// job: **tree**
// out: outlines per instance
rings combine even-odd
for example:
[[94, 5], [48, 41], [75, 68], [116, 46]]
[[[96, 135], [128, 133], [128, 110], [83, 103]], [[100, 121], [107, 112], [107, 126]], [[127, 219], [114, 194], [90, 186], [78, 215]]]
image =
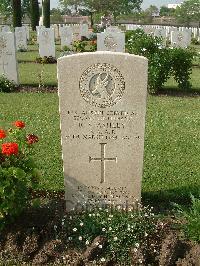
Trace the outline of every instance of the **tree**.
[[123, 15], [132, 13], [136, 10], [140, 10], [140, 6], [142, 2], [142, 0], [109, 0], [111, 1], [105, 0], [84, 0], [85, 6], [91, 10], [95, 11], [98, 13], [104, 13], [104, 14], [108, 13], [112, 14], [115, 20], [119, 15]]
[[161, 17], [166, 16], [166, 17], [173, 16], [173, 15], [175, 11], [175, 9], [173, 8], [169, 8], [165, 6], [161, 6], [160, 11], [160, 15]]
[[13, 23], [13, 27], [21, 27], [22, 25], [22, 15], [21, 4], [21, 0], [12, 0], [12, 13]]
[[30, 0], [30, 12], [31, 24], [32, 30], [36, 31], [34, 30], [36, 30], [36, 26], [40, 25], [39, 24], [40, 15], [39, 10], [39, 5], [38, 0]]
[[84, 10], [88, 12], [91, 16], [95, 13], [110, 14], [112, 14], [115, 20], [120, 15], [129, 14], [135, 11], [140, 9], [140, 6], [142, 2], [142, 0], [59, 0], [62, 8], [63, 8], [63, 6], [74, 9], [77, 14], [80, 10]]
[[58, 23], [62, 23], [63, 21], [63, 19], [61, 11], [57, 8], [58, 9], [54, 8], [50, 11], [51, 19], [51, 23], [55, 24]]
[[76, 16], [77, 15], [84, 4], [84, 1], [82, 0], [59, 0], [60, 5], [62, 9], [63, 10], [67, 10], [67, 14], [69, 12], [69, 8], [71, 11], [75, 11]]
[[159, 13], [159, 9], [154, 5], [150, 5], [149, 8], [146, 9], [145, 12], [147, 14], [152, 17], [153, 17], [157, 14]]
[[1, 0], [0, 3], [0, 14], [1, 16], [5, 16], [6, 18], [10, 16], [12, 12], [12, 9], [11, 0]]
[[175, 16], [178, 22], [186, 24], [188, 27], [190, 24], [190, 22], [195, 21], [193, 22], [198, 22], [200, 28], [200, 1], [198, 0], [187, 0], [183, 2], [180, 7], [177, 7], [175, 12]]
[[43, 24], [46, 28], [50, 28], [50, 0], [43, 0]]

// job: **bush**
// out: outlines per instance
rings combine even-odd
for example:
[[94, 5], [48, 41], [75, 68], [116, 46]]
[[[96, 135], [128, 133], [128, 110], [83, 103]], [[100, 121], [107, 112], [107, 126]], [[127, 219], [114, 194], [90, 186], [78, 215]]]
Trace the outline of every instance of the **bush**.
[[199, 42], [197, 38], [193, 38], [192, 37], [191, 44], [196, 45], [200, 45], [200, 40]]
[[5, 92], [7, 93], [15, 91], [17, 87], [15, 83], [9, 80], [3, 75], [1, 76], [0, 77], [0, 92]]
[[86, 42], [88, 41], [75, 41], [73, 44], [73, 50], [77, 52], [85, 52], [86, 51], [86, 47], [88, 43]]
[[[87, 210], [81, 213], [71, 213], [68, 220], [65, 222], [69, 244], [73, 247], [84, 249], [93, 242], [96, 237], [101, 236], [106, 240], [106, 247], [102, 251], [102, 257], [103, 257], [109, 260], [115, 258], [117, 265], [127, 265], [131, 264], [130, 255], [131, 248], [135, 248], [144, 247], [149, 245], [149, 238], [152, 233], [155, 232], [156, 226], [156, 220], [150, 208], [140, 206], [137, 210], [126, 210], [126, 211], [114, 209], [98, 208], [97, 207], [91, 211]], [[96, 243], [97, 247], [101, 243]], [[102, 246], [98, 247], [102, 249]]]
[[45, 64], [53, 64], [57, 63], [57, 62], [56, 58], [55, 58], [51, 56], [47, 57], [47, 56], [43, 57], [40, 57], [36, 58], [36, 63]]
[[1, 230], [8, 220], [12, 219], [16, 216], [19, 215], [26, 206], [29, 198], [29, 189], [34, 187], [38, 182], [39, 173], [36, 167], [35, 163], [31, 157], [32, 145], [38, 141], [38, 137], [33, 134], [27, 135], [24, 128], [25, 126], [24, 122], [20, 121], [16, 121], [14, 124], [14, 128], [12, 128], [6, 131], [0, 128], [0, 175], [1, 179], [0, 194], [0, 228]]
[[193, 57], [195, 56], [195, 52], [191, 49], [173, 48], [175, 49], [171, 49], [171, 56], [172, 62], [171, 60], [172, 67], [171, 72], [174, 78], [178, 84], [178, 87], [183, 90], [188, 90], [192, 87], [190, 81], [189, 83], [190, 77], [191, 72], [192, 74]]
[[189, 210], [176, 204], [175, 205], [181, 215], [185, 220], [186, 222], [182, 225], [182, 229], [184, 233], [184, 234], [187, 238], [196, 242], [200, 243], [200, 198], [194, 198], [194, 196], [191, 196], [191, 200], [192, 204], [191, 208]]
[[162, 88], [164, 84], [170, 76], [173, 76], [178, 83], [179, 88], [182, 89], [187, 90], [191, 88], [191, 85], [189, 81], [192, 68], [192, 61], [195, 54], [193, 50], [189, 49], [176, 48], [172, 49], [168, 47], [163, 47], [161, 38], [151, 36], [146, 34], [143, 30], [138, 29], [134, 31], [128, 31], [126, 34], [126, 40], [127, 42], [126, 47], [129, 53], [134, 54], [145, 56], [149, 60], [148, 77], [148, 91], [151, 93], [156, 93]]
[[71, 51], [70, 47], [69, 47], [66, 45], [62, 47], [62, 51]]

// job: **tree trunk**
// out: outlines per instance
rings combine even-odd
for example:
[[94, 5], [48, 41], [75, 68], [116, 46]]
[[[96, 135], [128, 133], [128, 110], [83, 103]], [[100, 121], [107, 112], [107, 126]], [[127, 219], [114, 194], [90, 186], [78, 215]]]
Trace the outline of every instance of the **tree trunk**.
[[13, 18], [13, 25], [14, 29], [16, 27], [21, 27], [22, 25], [22, 17], [21, 4], [21, 0], [12, 0], [12, 4]]
[[91, 26], [91, 28], [93, 28], [94, 22], [93, 18], [93, 14], [94, 13], [90, 12]]
[[40, 25], [39, 24], [40, 15], [39, 12], [39, 5], [38, 0], [30, 0], [30, 8], [31, 20], [31, 24], [32, 30], [36, 31], [34, 30], [36, 30], [36, 26]]
[[50, 28], [50, 0], [43, 0], [43, 17], [44, 15], [43, 19], [43, 23], [46, 28]]

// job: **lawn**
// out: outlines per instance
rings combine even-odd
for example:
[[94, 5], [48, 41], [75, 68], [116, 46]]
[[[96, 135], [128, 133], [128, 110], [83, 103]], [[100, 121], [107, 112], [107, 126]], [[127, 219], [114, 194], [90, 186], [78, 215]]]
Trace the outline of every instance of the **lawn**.
[[[39, 84], [45, 86], [57, 86], [56, 64], [47, 64], [43, 65], [35, 63], [36, 58], [39, 57], [38, 45], [28, 45], [28, 52], [18, 52], [17, 57], [19, 65], [19, 83], [23, 85], [30, 86], [39, 86]], [[192, 86], [195, 91], [200, 91], [200, 59], [199, 55], [194, 58], [194, 64], [199, 66], [194, 66], [191, 76], [191, 82]], [[169, 88], [173, 89], [177, 88], [177, 84], [172, 77], [165, 83], [165, 88]], [[60, 49], [60, 45], [58, 43], [56, 46], [56, 58], [60, 57], [62, 53]], [[198, 52], [200, 46], [195, 46]]]
[[[200, 146], [200, 120], [199, 115], [200, 101], [200, 97], [181, 97], [159, 96], [148, 96], [148, 103], [146, 125], [145, 152], [144, 165], [143, 185], [142, 189], [144, 198], [158, 199], [158, 198], [175, 200], [188, 197], [189, 193], [198, 194], [200, 185], [200, 166], [199, 162]], [[40, 189], [55, 190], [60, 190], [64, 189], [63, 182], [61, 154], [59, 121], [58, 102], [58, 97], [56, 93], [21, 93], [3, 94], [0, 94], [1, 101], [0, 104], [0, 128], [5, 126], [9, 127], [10, 123], [18, 119], [24, 120], [27, 125], [27, 132], [38, 134], [40, 141], [36, 146], [34, 154], [35, 159], [42, 170], [43, 175], [41, 180]]]
[[[191, 97], [149, 96], [147, 113], [144, 166], [143, 185], [142, 189], [144, 198], [157, 199], [180, 199], [188, 197], [190, 192], [196, 195], [200, 193], [199, 189], [200, 185], [200, 166], [199, 162], [200, 146], [200, 120], [199, 115], [200, 101], [200, 97]], [[0, 128], [4, 126], [8, 128], [12, 122], [18, 119], [23, 120], [26, 122], [28, 132], [37, 134], [41, 140], [36, 146], [34, 153], [34, 157], [41, 169], [42, 174], [41, 183], [38, 189], [57, 190], [64, 190], [63, 180], [60, 138], [58, 102], [58, 97], [56, 93], [21, 93], [3, 94], [0, 94]], [[49, 64], [43, 65], [35, 63], [35, 58], [39, 56], [37, 45], [29, 45], [28, 52], [18, 52], [17, 56], [19, 64], [19, 74], [20, 84], [27, 86], [57, 86], [56, 64]], [[195, 91], [200, 91], [200, 67], [194, 67], [191, 76], [191, 82]], [[177, 85], [173, 78], [170, 78], [165, 85], [165, 88], [177, 89]], [[61, 52], [58, 43], [56, 46], [57, 51], [55, 56], [58, 58]], [[197, 57], [193, 61], [197, 63]]]

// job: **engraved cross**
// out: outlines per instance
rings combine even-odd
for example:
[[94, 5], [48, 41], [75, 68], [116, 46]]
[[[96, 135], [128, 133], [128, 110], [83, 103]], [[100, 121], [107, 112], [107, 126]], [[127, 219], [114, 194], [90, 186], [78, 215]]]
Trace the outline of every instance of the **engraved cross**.
[[101, 147], [101, 158], [93, 158], [89, 156], [89, 162], [96, 161], [100, 161], [101, 163], [101, 182], [99, 183], [104, 183], [105, 181], [105, 165], [106, 161], [115, 161], [117, 164], [117, 157], [113, 158], [106, 158], [105, 154], [105, 150], [106, 146], [107, 143], [100, 143]]

